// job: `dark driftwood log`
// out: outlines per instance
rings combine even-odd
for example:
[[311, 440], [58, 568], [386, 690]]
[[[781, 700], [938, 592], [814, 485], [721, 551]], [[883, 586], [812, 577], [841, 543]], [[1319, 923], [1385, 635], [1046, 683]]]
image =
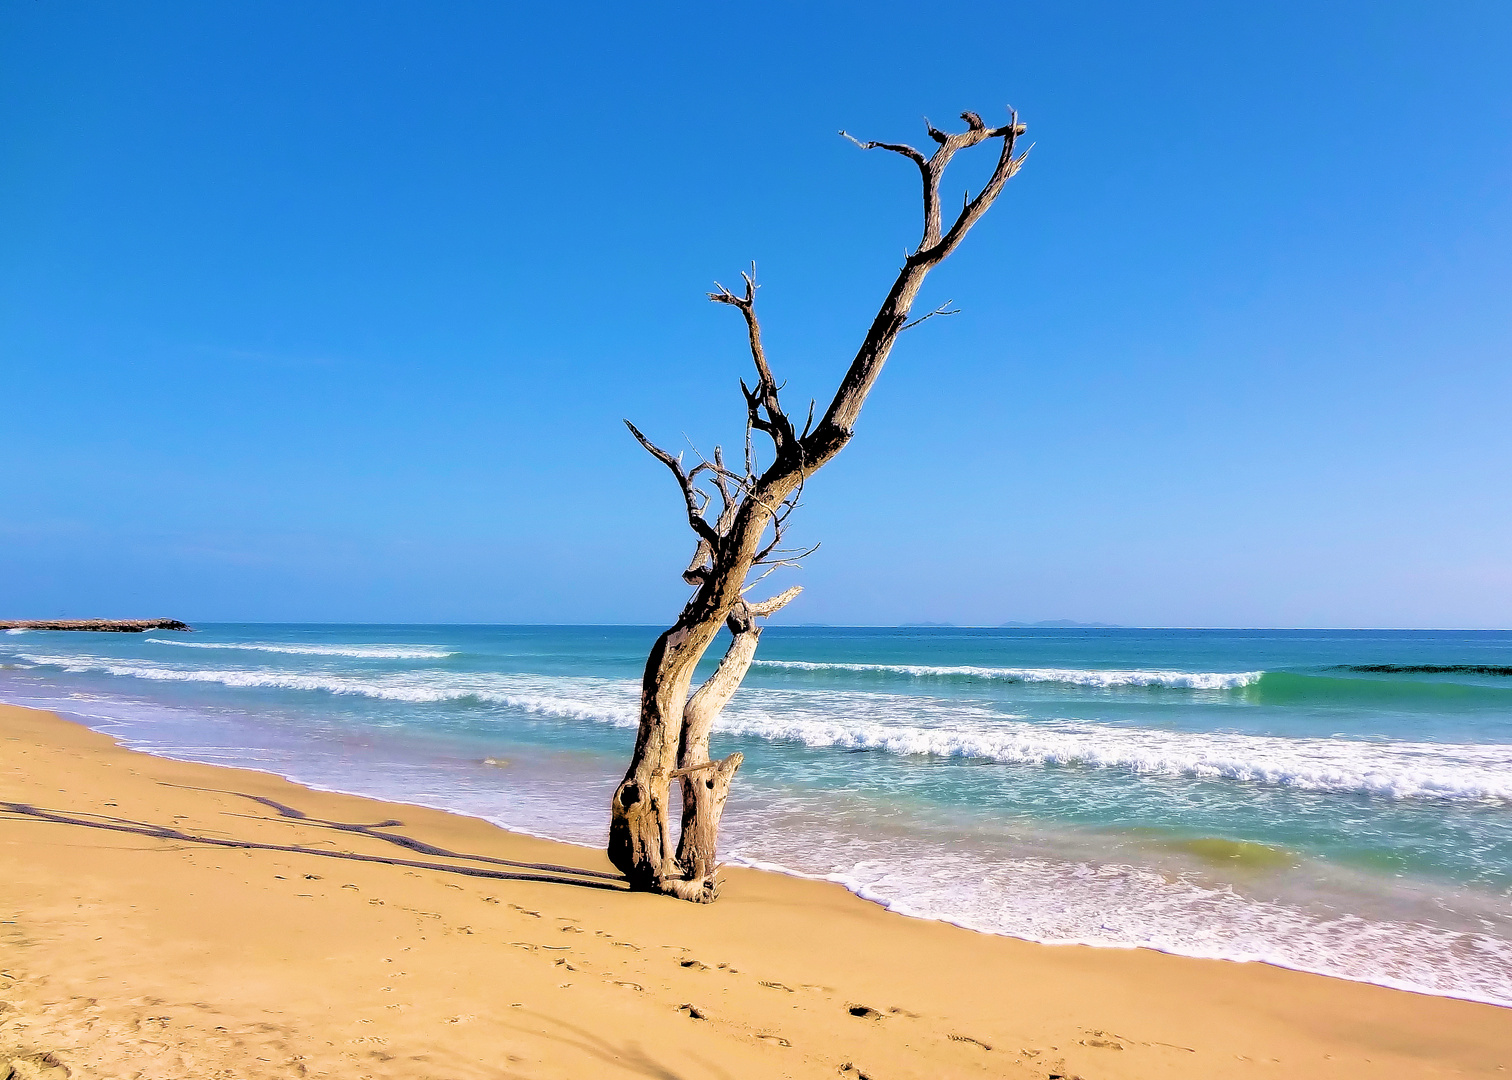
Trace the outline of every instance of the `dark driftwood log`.
[[[745, 470], [727, 469], [720, 450], [686, 469], [681, 458], [657, 446], [627, 421], [633, 436], [674, 474], [696, 542], [695, 557], [681, 576], [696, 589], [675, 622], [655, 643], [644, 667], [638, 732], [631, 764], [612, 798], [608, 855], [634, 887], [707, 902], [718, 892], [714, 874], [718, 822], [741, 755], [711, 763], [708, 753], [708, 731], [742, 680], [753, 658], [760, 633], [754, 622], [791, 600], [794, 590], [762, 603], [746, 602], [752, 568], [791, 565], [809, 553], [782, 549], [784, 529], [808, 478], [848, 444], [863, 404], [900, 333], [935, 315], [953, 314], [946, 304], [910, 322], [910, 310], [928, 273], [953, 252], [1023, 164], [1014, 144], [1025, 129], [1011, 113], [1009, 125], [990, 129], [976, 113], [965, 112], [966, 132], [946, 133], [929, 126], [928, 135], [938, 146], [930, 156], [904, 144], [856, 143], [864, 149], [880, 148], [910, 159], [920, 171], [923, 193], [923, 230], [919, 244], [906, 258], [827, 409], [815, 424], [812, 406], [800, 430], [778, 400], [781, 388], [767, 360], [755, 308], [756, 280], [745, 274], [743, 294], [719, 286], [709, 299], [739, 309], [746, 324], [756, 377], [754, 388], [740, 383], [747, 407]], [[1002, 143], [992, 176], [974, 198], [969, 196], [947, 229], [941, 213], [941, 179], [955, 153], [994, 138]], [[689, 699], [694, 670], [722, 626], [729, 622], [733, 643], [714, 675]], [[668, 811], [671, 780], [680, 779], [683, 789], [682, 843], [674, 850]], [[772, 461], [763, 469], [757, 466], [751, 432], [762, 432], [771, 442]]]
[[182, 621], [169, 619], [141, 620], [117, 620], [89, 619], [85, 620], [0, 620], [0, 631], [12, 629], [140, 633], [151, 630], [192, 631], [192, 627]]

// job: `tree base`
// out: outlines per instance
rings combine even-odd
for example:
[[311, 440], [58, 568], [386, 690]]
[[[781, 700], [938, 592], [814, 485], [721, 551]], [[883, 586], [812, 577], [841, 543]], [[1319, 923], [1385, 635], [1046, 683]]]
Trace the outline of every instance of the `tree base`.
[[685, 901], [697, 903], [711, 903], [718, 898], [721, 883], [716, 873], [701, 879], [682, 879], [670, 878], [661, 880], [657, 885], [656, 891]]

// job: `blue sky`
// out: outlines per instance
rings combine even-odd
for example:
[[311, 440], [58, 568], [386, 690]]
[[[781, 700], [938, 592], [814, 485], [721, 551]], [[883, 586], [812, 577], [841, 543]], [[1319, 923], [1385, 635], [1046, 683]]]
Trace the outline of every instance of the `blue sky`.
[[[1018, 107], [1036, 145], [1030, 163], [958, 254], [931, 278], [922, 303], [955, 299], [963, 314], [910, 331], [894, 354], [847, 451], [812, 483], [796, 534], [824, 547], [794, 579], [808, 587], [788, 621], [859, 623], [1073, 619], [1140, 625], [1507, 627], [1512, 621], [1512, 12], [1507, 3], [582, 5], [556, 10], [484, 4], [107, 4], [53, 0], [0, 5], [0, 411], [7, 467], [0, 507], [0, 615], [169, 615], [195, 620], [664, 622], [676, 612], [689, 542], [670, 480], [625, 434], [622, 416], [662, 441], [739, 442], [745, 353], [737, 315], [702, 296], [755, 259], [770, 350], [790, 400], [828, 397], [918, 228], [917, 184], [906, 161], [859, 151], [835, 134], [922, 141], [921, 118]], [[946, 187], [981, 177], [985, 153]]]

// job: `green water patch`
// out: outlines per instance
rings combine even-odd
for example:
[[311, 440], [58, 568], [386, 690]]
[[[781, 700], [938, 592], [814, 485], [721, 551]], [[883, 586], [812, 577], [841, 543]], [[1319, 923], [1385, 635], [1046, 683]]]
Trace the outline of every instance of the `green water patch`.
[[1356, 704], [1384, 707], [1480, 706], [1502, 708], [1512, 707], [1512, 681], [1500, 686], [1438, 679], [1390, 677], [1368, 678], [1301, 674], [1290, 672], [1267, 672], [1260, 679], [1238, 691], [1246, 700], [1265, 705], [1317, 704], [1342, 706]]
[[1512, 666], [1464, 664], [1447, 665], [1421, 664], [1404, 665], [1400, 664], [1359, 664], [1355, 665], [1336, 665], [1334, 669], [1365, 673], [1388, 674], [1453, 674], [1498, 677], [1512, 677]]
[[1241, 841], [1218, 837], [1201, 838], [1167, 841], [1164, 846], [1195, 857], [1210, 865], [1235, 867], [1262, 871], [1288, 868], [1299, 864], [1298, 855], [1283, 848], [1251, 841]]

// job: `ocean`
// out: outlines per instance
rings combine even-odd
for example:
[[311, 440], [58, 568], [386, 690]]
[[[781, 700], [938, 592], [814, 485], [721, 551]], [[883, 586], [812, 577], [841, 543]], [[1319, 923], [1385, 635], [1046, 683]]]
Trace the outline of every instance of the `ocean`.
[[[1512, 1005], [1512, 633], [1445, 631], [849, 628], [773, 626], [764, 633], [756, 665], [715, 731], [713, 753], [745, 752], [723, 826], [724, 860], [831, 880], [898, 912], [1027, 939], [1260, 962], [1419, 991]], [[658, 627], [208, 625], [191, 634], [11, 633], [0, 635], [0, 700], [54, 710], [156, 755], [270, 771], [309, 785], [473, 814], [511, 829], [597, 847], [606, 840], [608, 801], [633, 745], [640, 668]]]

